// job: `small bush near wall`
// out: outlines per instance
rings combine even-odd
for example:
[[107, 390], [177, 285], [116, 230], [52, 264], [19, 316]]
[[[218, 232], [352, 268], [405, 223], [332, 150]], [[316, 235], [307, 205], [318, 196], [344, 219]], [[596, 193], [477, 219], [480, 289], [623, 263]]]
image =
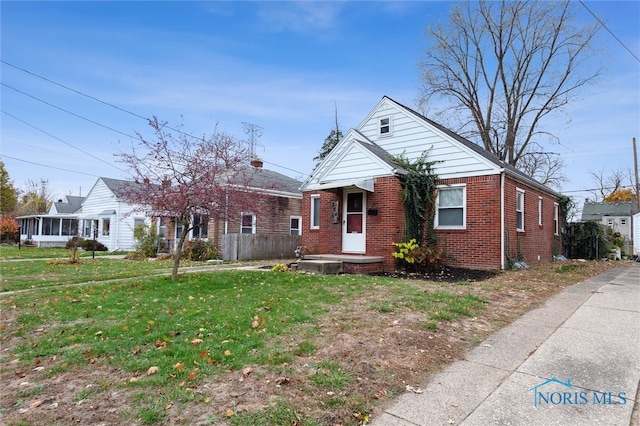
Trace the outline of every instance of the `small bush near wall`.
[[218, 250], [212, 243], [202, 240], [192, 240], [185, 243], [185, 247], [183, 251], [183, 258], [193, 261], [204, 261], [218, 258]]
[[82, 241], [82, 242], [81, 246], [83, 250], [88, 251], [108, 251], [108, 248], [103, 244], [96, 240], [89, 239]]

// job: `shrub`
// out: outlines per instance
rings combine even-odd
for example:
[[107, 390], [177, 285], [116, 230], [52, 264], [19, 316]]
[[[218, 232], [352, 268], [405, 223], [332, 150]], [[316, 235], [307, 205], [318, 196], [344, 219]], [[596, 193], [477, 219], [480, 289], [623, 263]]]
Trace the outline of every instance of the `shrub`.
[[136, 241], [136, 249], [134, 255], [135, 258], [144, 259], [155, 257], [157, 252], [157, 238], [155, 228], [154, 226], [141, 225], [134, 228], [134, 237]]
[[[87, 239], [83, 241], [81, 247], [86, 251], [108, 251], [108, 248], [103, 244], [96, 240], [91, 239]], [[95, 247], [94, 245], [95, 242]]]
[[408, 266], [412, 265], [415, 261], [413, 254], [414, 251], [419, 248], [419, 246], [416, 241], [416, 239], [412, 239], [407, 242], [397, 243], [392, 243], [396, 248], [392, 255], [396, 260], [399, 266], [404, 269]]
[[75, 236], [70, 239], [67, 242], [65, 246], [66, 249], [72, 249], [80, 247], [83, 247], [84, 238], [77, 236]]
[[74, 264], [79, 263], [78, 252], [77, 254], [78, 249], [83, 243], [84, 239], [78, 236], [74, 236], [66, 242], [65, 248], [71, 251], [70, 259], [70, 263]]
[[418, 245], [415, 239], [412, 239], [407, 242], [397, 243], [393, 243], [396, 248], [392, 255], [395, 258], [399, 268], [403, 270], [407, 270], [419, 272], [431, 271], [441, 269], [443, 265], [444, 254], [443, 250], [434, 246]]
[[275, 272], [288, 272], [288, 268], [285, 264], [279, 263], [275, 265], [274, 265], [271, 270]]
[[0, 241], [5, 242], [11, 242], [19, 240], [18, 230], [19, 232], [19, 227], [18, 223], [12, 215], [6, 214], [0, 216]]
[[216, 259], [218, 255], [218, 249], [211, 243], [204, 240], [198, 239], [186, 242], [183, 251], [183, 258], [193, 261], [204, 261], [212, 259]]

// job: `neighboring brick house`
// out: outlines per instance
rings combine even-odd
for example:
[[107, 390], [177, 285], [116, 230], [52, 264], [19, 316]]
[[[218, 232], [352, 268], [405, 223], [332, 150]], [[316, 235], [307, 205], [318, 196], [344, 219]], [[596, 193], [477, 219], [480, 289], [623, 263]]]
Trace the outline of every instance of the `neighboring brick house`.
[[449, 256], [446, 263], [452, 266], [476, 269], [500, 269], [508, 266], [508, 258], [522, 257], [525, 262], [549, 261], [560, 250], [558, 234], [560, 230], [559, 203], [560, 195], [469, 141], [414, 111], [385, 96], [356, 129], [350, 129], [339, 143], [317, 167], [302, 186], [303, 198], [302, 216], [305, 220], [302, 241], [308, 252], [319, 253], [381, 257], [384, 271], [394, 271], [393, 243], [405, 241], [405, 221], [399, 176], [407, 172], [390, 160], [390, 155], [402, 155], [411, 161], [428, 151], [428, 160], [437, 162], [434, 167], [439, 177], [435, 222], [438, 244]]
[[[302, 183], [294, 179], [274, 171], [262, 168], [262, 162], [253, 160], [252, 167], [248, 167], [239, 173], [237, 177], [238, 184], [248, 195], [252, 203], [252, 208], [234, 206], [232, 200], [216, 218], [202, 217], [195, 217], [194, 221], [208, 225], [197, 226], [190, 230], [189, 239], [205, 239], [211, 242], [217, 247], [221, 248], [223, 235], [232, 234], [259, 234], [300, 235], [302, 231], [302, 219], [301, 212], [302, 194], [299, 188]], [[163, 242], [162, 247], [171, 249], [175, 240], [181, 236], [182, 230], [173, 223], [166, 220], [159, 220], [158, 225], [158, 234]], [[291, 258], [295, 253], [291, 249]]]
[[629, 254], [633, 252], [634, 243], [633, 238], [633, 225], [634, 215], [638, 213], [638, 203], [634, 201], [604, 202], [594, 202], [586, 199], [583, 207], [581, 219], [582, 222], [591, 221], [595, 221], [607, 226], [614, 232], [619, 232], [625, 239], [624, 253]]

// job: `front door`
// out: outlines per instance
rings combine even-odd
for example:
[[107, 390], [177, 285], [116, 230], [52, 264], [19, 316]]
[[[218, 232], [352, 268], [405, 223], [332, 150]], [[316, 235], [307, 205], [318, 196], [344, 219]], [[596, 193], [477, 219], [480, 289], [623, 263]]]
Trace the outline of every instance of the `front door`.
[[350, 192], [345, 192], [343, 202], [342, 251], [348, 253], [366, 253], [366, 248], [365, 240], [366, 236], [366, 217], [365, 213], [366, 199], [366, 195], [364, 191], [354, 191]]

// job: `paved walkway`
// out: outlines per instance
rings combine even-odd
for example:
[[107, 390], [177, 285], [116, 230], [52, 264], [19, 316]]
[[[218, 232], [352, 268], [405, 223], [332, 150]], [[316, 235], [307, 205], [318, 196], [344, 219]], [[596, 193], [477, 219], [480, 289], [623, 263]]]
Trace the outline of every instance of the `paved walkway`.
[[402, 394], [386, 412], [370, 424], [376, 426], [477, 425], [639, 425], [638, 408], [634, 411], [640, 377], [640, 263], [629, 267], [618, 268], [570, 287], [549, 300], [545, 305], [529, 312], [510, 325], [498, 331], [471, 351], [465, 359], [434, 375], [420, 393]]

